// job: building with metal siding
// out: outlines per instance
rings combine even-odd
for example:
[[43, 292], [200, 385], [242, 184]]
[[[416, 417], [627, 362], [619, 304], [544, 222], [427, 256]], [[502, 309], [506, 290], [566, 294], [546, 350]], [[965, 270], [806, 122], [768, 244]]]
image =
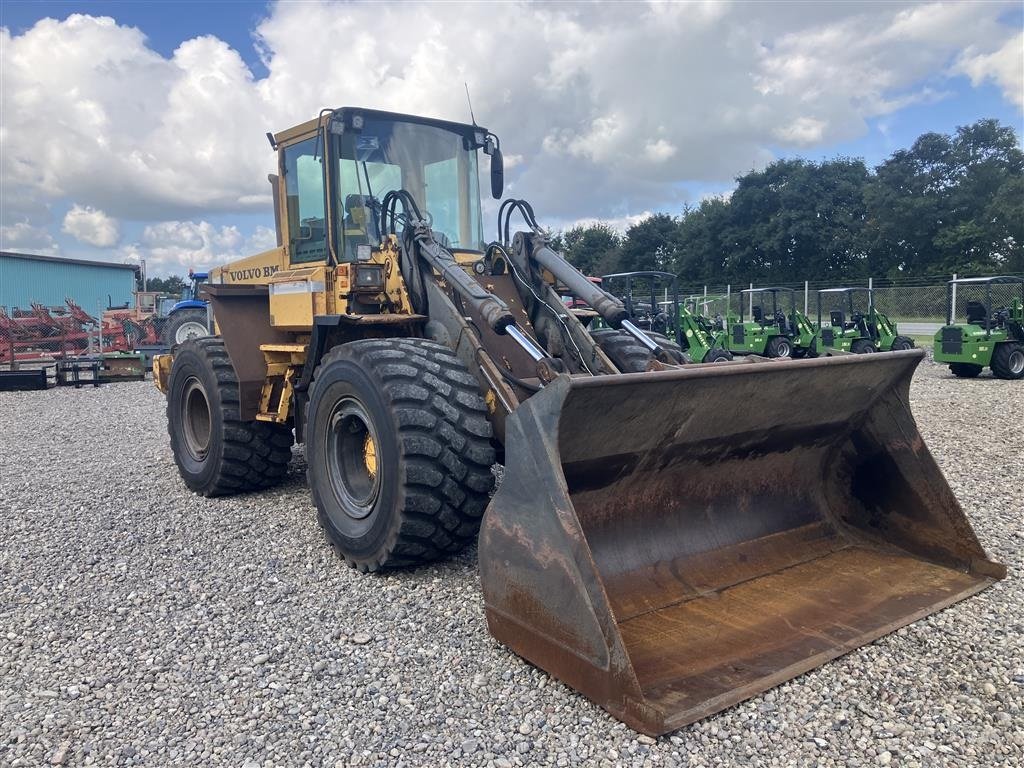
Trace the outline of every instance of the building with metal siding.
[[90, 314], [96, 316], [110, 305], [117, 306], [131, 303], [138, 269], [137, 265], [101, 262], [0, 251], [0, 305], [10, 310], [14, 307], [29, 308], [33, 301], [48, 306], [64, 305], [65, 298], [71, 298]]

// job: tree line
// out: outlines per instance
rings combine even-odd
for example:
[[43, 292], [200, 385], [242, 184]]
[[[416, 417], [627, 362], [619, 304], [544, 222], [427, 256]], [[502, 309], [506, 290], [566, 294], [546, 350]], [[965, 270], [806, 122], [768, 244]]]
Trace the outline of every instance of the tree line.
[[873, 277], [917, 277], [1024, 272], [1024, 156], [1014, 130], [990, 118], [957, 129], [954, 134], [924, 133], [907, 149], [899, 150], [870, 171], [862, 159], [842, 157], [815, 163], [804, 159], [782, 159], [738, 177], [732, 196], [706, 199], [675, 216], [660, 212], [620, 232], [604, 222], [577, 226], [556, 235], [556, 245], [580, 269], [591, 276], [623, 271], [654, 270], [678, 273], [685, 284], [714, 283], [825, 281]]

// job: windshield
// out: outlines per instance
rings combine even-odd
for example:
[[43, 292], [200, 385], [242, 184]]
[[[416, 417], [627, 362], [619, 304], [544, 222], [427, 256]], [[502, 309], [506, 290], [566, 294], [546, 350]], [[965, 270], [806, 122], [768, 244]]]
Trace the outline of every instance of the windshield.
[[341, 258], [345, 261], [355, 260], [357, 246], [363, 244], [378, 245], [380, 240], [376, 225], [380, 202], [389, 191], [403, 189], [410, 192], [440, 239], [453, 249], [480, 251], [484, 250], [476, 150], [462, 134], [429, 124], [367, 118], [360, 132], [349, 131], [334, 137], [338, 179], [336, 197], [340, 231], [338, 241], [343, 243]]

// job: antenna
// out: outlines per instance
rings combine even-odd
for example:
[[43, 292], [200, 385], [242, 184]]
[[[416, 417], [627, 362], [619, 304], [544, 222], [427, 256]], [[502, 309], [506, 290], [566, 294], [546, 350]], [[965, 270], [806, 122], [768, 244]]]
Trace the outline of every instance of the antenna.
[[466, 89], [467, 100], [469, 108], [471, 115], [472, 124], [476, 127], [475, 115], [474, 117], [473, 111], [468, 84], [464, 80], [465, 91]]

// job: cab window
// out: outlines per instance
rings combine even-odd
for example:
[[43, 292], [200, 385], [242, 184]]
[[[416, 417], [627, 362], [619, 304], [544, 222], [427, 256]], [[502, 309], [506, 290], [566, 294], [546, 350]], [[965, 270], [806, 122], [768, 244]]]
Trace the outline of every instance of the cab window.
[[339, 176], [339, 214], [341, 218], [342, 251], [338, 259], [343, 262], [356, 261], [358, 245], [380, 246], [378, 205], [385, 192], [402, 188], [401, 168], [397, 165], [383, 162], [358, 162], [343, 158], [338, 160]]
[[314, 137], [284, 149], [287, 217], [289, 226], [289, 249], [292, 263], [325, 261], [328, 255], [324, 206], [323, 146]]

